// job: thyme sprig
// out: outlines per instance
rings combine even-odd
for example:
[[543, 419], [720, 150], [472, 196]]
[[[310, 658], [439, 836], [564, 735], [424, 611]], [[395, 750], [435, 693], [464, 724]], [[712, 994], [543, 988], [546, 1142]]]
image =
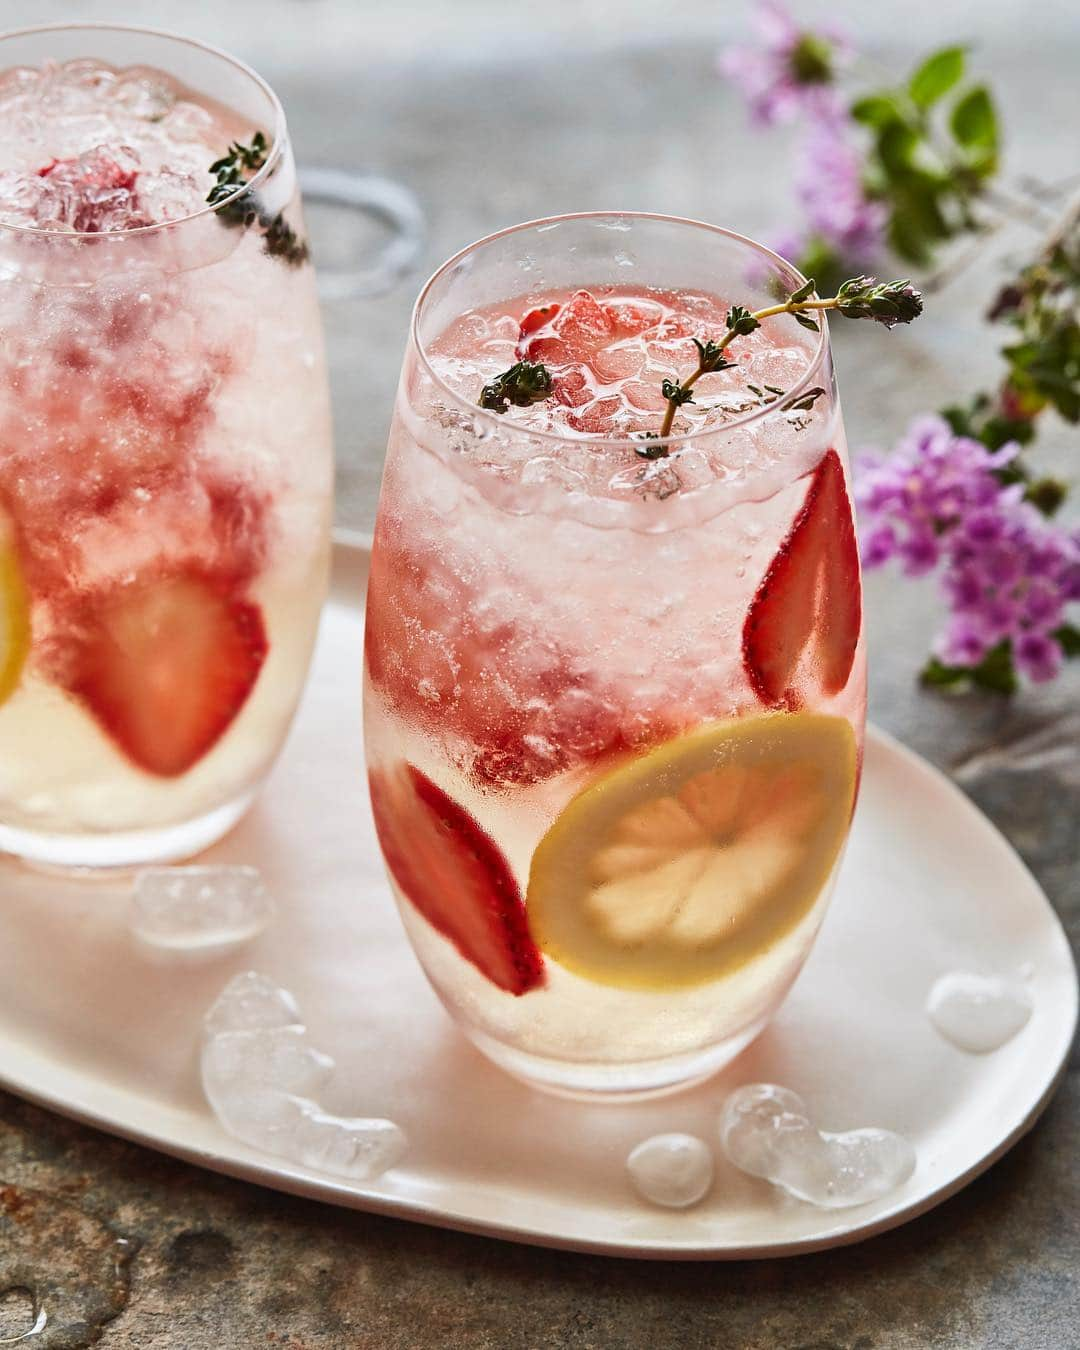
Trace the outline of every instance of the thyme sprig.
[[298, 236], [281, 211], [274, 213], [268, 211], [257, 194], [251, 191], [240, 191], [249, 181], [245, 174], [258, 172], [266, 163], [270, 147], [263, 132], [256, 130], [249, 146], [233, 141], [225, 154], [210, 166], [209, 172], [215, 175], [217, 180], [205, 200], [216, 208], [220, 219], [228, 226], [248, 228], [256, 224], [262, 232], [265, 252], [270, 256], [279, 258], [290, 266], [297, 267], [307, 261], [310, 255], [309, 245]]
[[[692, 338], [699, 357], [697, 368], [685, 378], [664, 379], [660, 388], [667, 405], [659, 432], [645, 432], [636, 451], [644, 459], [659, 459], [669, 455], [667, 444], [678, 408], [694, 401], [693, 388], [701, 377], [738, 365], [724, 355], [734, 338], [749, 335], [761, 326], [763, 320], [780, 314], [791, 313], [800, 325], [816, 332], [820, 327], [810, 312], [832, 310], [850, 319], [869, 319], [890, 328], [900, 323], [909, 323], [923, 313], [922, 295], [906, 279], [880, 283], [873, 277], [861, 275], [845, 281], [833, 297], [817, 297], [813, 278], [797, 289], [782, 302], [754, 311], [733, 304], [726, 317], [726, 330], [718, 340]], [[483, 387], [478, 402], [480, 407], [503, 414], [512, 406], [526, 406], [546, 400], [553, 393], [553, 380], [546, 364], [521, 360]], [[780, 405], [782, 410], [809, 411], [824, 391], [818, 388]], [[747, 385], [762, 404], [773, 403], [785, 395], [785, 391], [765, 385], [772, 398], [767, 398], [757, 386]]]
[[871, 319], [888, 327], [910, 322], [922, 312], [922, 297], [907, 280], [879, 283], [870, 276], [859, 276], [845, 281], [833, 297], [821, 298], [815, 295], [815, 283], [812, 279], [790, 294], [785, 301], [753, 312], [737, 305], [730, 309], [726, 318], [727, 330], [718, 341], [703, 342], [693, 339], [700, 357], [697, 369], [684, 380], [663, 381], [662, 392], [669, 403], [657, 438], [662, 441], [670, 436], [677, 408], [692, 400], [692, 388], [701, 377], [736, 364], [724, 358], [723, 353], [736, 337], [748, 335], [761, 326], [762, 319], [789, 312], [800, 325], [817, 332], [819, 325], [808, 311], [835, 310], [846, 317]]

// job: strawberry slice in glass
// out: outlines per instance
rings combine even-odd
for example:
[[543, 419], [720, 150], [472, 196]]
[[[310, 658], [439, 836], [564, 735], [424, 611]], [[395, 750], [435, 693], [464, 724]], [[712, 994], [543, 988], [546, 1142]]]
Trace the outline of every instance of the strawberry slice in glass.
[[386, 769], [372, 769], [369, 781], [375, 825], [387, 866], [401, 893], [437, 931], [453, 943], [462, 956], [499, 988], [518, 997], [545, 984], [543, 960], [530, 933], [519, 887], [501, 850], [470, 814], [416, 767], [403, 762]]
[[745, 618], [742, 641], [744, 670], [760, 700], [768, 706], [796, 711], [816, 692], [831, 698], [845, 688], [853, 667], [861, 623], [861, 592], [857, 544], [850, 502], [839, 455], [831, 448], [815, 469], [802, 507], [761, 581]]

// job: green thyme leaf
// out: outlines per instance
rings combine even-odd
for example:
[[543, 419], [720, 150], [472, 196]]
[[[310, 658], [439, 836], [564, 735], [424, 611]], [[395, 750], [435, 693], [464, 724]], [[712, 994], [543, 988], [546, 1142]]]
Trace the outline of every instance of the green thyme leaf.
[[483, 387], [478, 403], [482, 408], [502, 414], [511, 406], [526, 406], [546, 400], [552, 393], [552, 378], [546, 366], [541, 363], [519, 361]]
[[699, 353], [699, 364], [701, 373], [711, 373], [734, 366], [738, 363], [727, 360], [724, 354], [724, 349], [714, 342], [710, 340], [703, 342], [694, 337], [692, 340]]
[[635, 446], [635, 453], [644, 459], [652, 461], [669, 456], [669, 449], [661, 440], [657, 433], [649, 432], [643, 432], [641, 444]]
[[744, 336], [748, 335], [760, 327], [760, 323], [751, 312], [739, 305], [735, 305], [729, 311], [726, 318], [727, 327], [737, 336]]
[[805, 313], [796, 311], [792, 315], [800, 325], [809, 330], [816, 332], [820, 331], [819, 325], [815, 320]]
[[788, 299], [790, 303], [798, 303], [807, 299], [814, 294], [816, 284], [815, 280], [811, 278], [803, 286], [792, 292]]
[[819, 387], [815, 387], [799, 396], [797, 400], [790, 401], [782, 405], [784, 410], [810, 411], [818, 399], [825, 395], [826, 389]]
[[673, 381], [665, 378], [662, 383], [662, 393], [664, 398], [677, 407], [694, 401], [692, 389], [684, 388], [678, 379]]
[[279, 258], [290, 266], [299, 266], [310, 257], [308, 244], [298, 236], [281, 212], [274, 214], [268, 211], [254, 192], [241, 190], [248, 184], [244, 173], [256, 172], [266, 164], [269, 147], [265, 134], [256, 130], [248, 146], [238, 142], [231, 143], [226, 154], [213, 163], [208, 170], [218, 178], [206, 198], [207, 203], [216, 208], [219, 219], [226, 225], [243, 228], [258, 225], [263, 235], [265, 252], [270, 256]]

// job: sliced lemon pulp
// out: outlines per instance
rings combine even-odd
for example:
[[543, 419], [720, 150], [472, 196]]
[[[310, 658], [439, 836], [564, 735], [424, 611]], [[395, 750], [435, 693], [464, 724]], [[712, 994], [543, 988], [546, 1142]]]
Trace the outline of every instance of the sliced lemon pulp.
[[675, 740], [593, 782], [570, 801], [539, 844], [532, 861], [526, 903], [530, 928], [539, 947], [556, 962], [591, 981], [618, 987], [661, 990], [704, 983], [730, 973], [771, 946], [809, 911], [831, 874], [847, 832], [855, 790], [857, 749], [852, 726], [842, 717], [804, 713], [780, 713], [719, 724]]
[[17, 686], [30, 648], [31, 634], [29, 599], [12, 542], [0, 525], [0, 704], [6, 701]]

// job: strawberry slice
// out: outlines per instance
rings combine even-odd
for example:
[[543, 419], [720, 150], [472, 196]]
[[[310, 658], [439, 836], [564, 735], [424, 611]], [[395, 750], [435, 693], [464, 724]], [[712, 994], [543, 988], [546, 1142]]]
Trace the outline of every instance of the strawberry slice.
[[369, 780], [375, 825], [387, 866], [397, 886], [427, 921], [454, 944], [459, 953], [499, 988], [518, 996], [544, 985], [543, 960], [529, 931], [522, 897], [507, 861], [494, 841], [463, 808], [414, 766], [402, 762], [388, 769], [372, 769]]
[[530, 335], [545, 327], [555, 318], [561, 307], [556, 301], [552, 303], [532, 309], [525, 314], [520, 323], [519, 336], [516, 352], [518, 359], [526, 359], [528, 352], [528, 344], [526, 340]]
[[200, 570], [188, 569], [114, 586], [80, 603], [76, 617], [79, 632], [65, 652], [63, 683], [69, 692], [81, 700], [103, 729], [138, 767], [161, 777], [175, 777], [187, 771], [214, 746], [242, 708], [256, 681], [269, 647], [260, 608], [250, 601], [240, 598]]
[[[548, 322], [524, 332], [518, 346], [519, 358], [553, 365], [588, 364], [592, 356], [610, 341], [615, 331], [614, 319], [588, 290], [579, 290], [565, 303], [557, 307]], [[527, 321], [540, 312], [535, 310], [526, 315]]]
[[855, 529], [841, 461], [835, 450], [829, 450], [813, 473], [803, 506], [763, 577], [746, 617], [743, 630], [743, 662], [748, 678], [762, 702], [776, 708], [799, 709], [813, 691], [832, 697], [845, 687], [851, 672], [861, 625], [861, 590]]

